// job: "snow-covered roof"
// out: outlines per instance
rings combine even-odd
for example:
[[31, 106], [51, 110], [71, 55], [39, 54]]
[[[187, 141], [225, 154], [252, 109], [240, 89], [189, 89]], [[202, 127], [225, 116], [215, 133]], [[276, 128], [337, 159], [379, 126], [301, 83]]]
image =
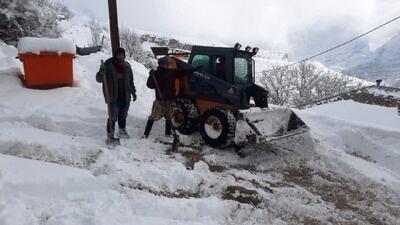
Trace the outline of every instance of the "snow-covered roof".
[[315, 102], [304, 106], [301, 108], [310, 108], [315, 106], [329, 103], [344, 100], [354, 100], [354, 101], [366, 104], [383, 106], [388, 107], [397, 107], [400, 114], [400, 89], [391, 87], [377, 86], [369, 86], [359, 89], [348, 92], [335, 96], [321, 100]]
[[24, 37], [19, 40], [18, 45], [18, 50], [19, 54], [28, 53], [40, 54], [42, 52], [55, 52], [59, 54], [65, 53], [74, 54], [76, 53], [76, 48], [74, 42], [68, 39], [62, 38], [58, 39], [48, 38], [46, 38]]
[[376, 96], [390, 97], [394, 99], [400, 100], [400, 89], [391, 87], [380, 86], [378, 87], [373, 87], [368, 89], [367, 92]]

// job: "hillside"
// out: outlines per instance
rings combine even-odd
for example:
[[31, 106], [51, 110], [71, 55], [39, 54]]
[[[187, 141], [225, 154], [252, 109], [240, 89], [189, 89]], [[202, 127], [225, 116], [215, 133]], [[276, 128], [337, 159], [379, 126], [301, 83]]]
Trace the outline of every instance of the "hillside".
[[368, 40], [363, 39], [337, 50], [334, 52], [326, 56], [321, 58], [321, 61], [328, 66], [352, 75], [362, 79], [367, 80], [372, 82], [378, 79], [382, 79], [385, 85], [396, 87], [400, 87], [400, 83], [399, 76], [400, 70], [399, 66], [400, 62], [399, 48], [400, 35], [395, 35], [394, 37], [373, 51], [370, 49]]
[[354, 66], [347, 69], [350, 73], [354, 74], [358, 74], [360, 78], [369, 80], [380, 79], [384, 80], [387, 85], [395, 87], [400, 87], [400, 76], [399, 78], [400, 70], [400, 34], [390, 40], [382, 46], [369, 55], [369, 59], [366, 60]]

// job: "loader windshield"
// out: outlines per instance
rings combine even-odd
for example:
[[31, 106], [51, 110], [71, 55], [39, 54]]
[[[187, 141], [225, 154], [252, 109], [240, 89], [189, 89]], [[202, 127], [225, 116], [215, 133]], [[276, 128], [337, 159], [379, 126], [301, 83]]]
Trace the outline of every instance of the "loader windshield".
[[243, 87], [247, 87], [248, 85], [252, 83], [252, 78], [253, 78], [252, 74], [253, 66], [252, 59], [247, 58], [243, 57], [237, 57], [235, 58], [234, 59], [234, 69], [235, 83]]
[[207, 72], [211, 72], [210, 61], [210, 57], [207, 55], [195, 55], [192, 61], [192, 65], [195, 67], [200, 67], [201, 70]]

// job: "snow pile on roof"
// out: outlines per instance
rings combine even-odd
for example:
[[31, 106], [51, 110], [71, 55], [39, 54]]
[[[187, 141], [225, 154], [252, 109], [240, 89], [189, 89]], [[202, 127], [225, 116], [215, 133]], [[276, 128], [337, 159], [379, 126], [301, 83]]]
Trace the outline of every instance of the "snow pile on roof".
[[18, 45], [18, 52], [21, 54], [26, 53], [30, 53], [39, 54], [42, 52], [56, 52], [59, 54], [65, 53], [74, 54], [76, 53], [76, 49], [75, 44], [71, 40], [63, 38], [58, 39], [46, 38], [45, 38], [24, 37], [19, 40]]
[[376, 96], [380, 96], [387, 97], [391, 96], [395, 99], [400, 99], [400, 89], [387, 87], [375, 87], [367, 90], [367, 92]]

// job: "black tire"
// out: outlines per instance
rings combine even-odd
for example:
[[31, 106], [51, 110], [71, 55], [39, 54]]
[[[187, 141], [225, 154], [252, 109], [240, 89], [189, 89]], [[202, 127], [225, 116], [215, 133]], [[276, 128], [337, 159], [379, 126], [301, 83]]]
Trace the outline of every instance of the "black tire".
[[196, 106], [191, 100], [184, 98], [179, 98], [175, 100], [177, 111], [180, 114], [175, 114], [172, 120], [173, 127], [178, 130], [181, 134], [188, 135], [192, 134], [192, 133], [198, 129], [199, 118], [199, 114]]
[[[201, 117], [200, 122], [200, 133], [202, 137], [206, 144], [214, 148], [224, 148], [229, 146], [233, 143], [235, 134], [236, 126], [236, 119], [234, 115], [231, 111], [226, 109], [215, 108], [206, 111]], [[217, 124], [219, 123], [220, 127], [214, 129], [214, 125], [208, 124], [213, 120], [218, 120]], [[208, 129], [213, 129], [212, 133], [213, 132], [217, 132], [213, 135], [209, 135], [210, 130]]]

